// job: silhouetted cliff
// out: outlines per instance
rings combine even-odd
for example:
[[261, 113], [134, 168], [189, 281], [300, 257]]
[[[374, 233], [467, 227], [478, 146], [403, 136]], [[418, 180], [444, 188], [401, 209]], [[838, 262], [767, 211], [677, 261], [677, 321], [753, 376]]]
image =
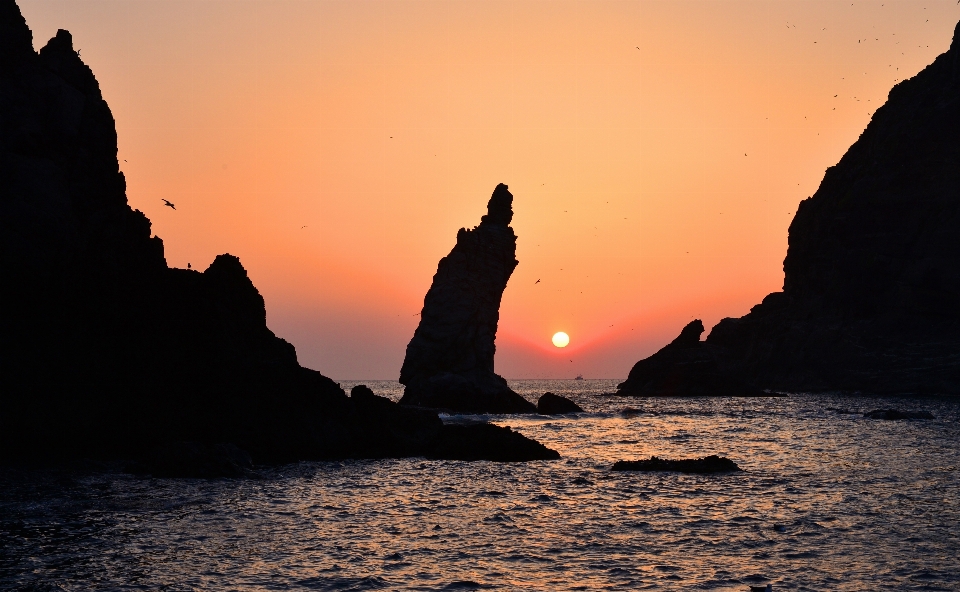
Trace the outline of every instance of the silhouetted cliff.
[[511, 390], [504, 379], [494, 372], [495, 340], [503, 291], [518, 262], [515, 257], [516, 237], [511, 227], [513, 197], [505, 184], [498, 184], [488, 202], [488, 214], [482, 217], [480, 225], [471, 230], [460, 228], [454, 248], [440, 263], [424, 302], [419, 325], [408, 345], [399, 381], [407, 387], [400, 404], [449, 409], [471, 413], [535, 413], [536, 407]]
[[[264, 301], [236, 257], [221, 254], [204, 272], [167, 268], [161, 239], [151, 236], [150, 220], [127, 205], [124, 177], [118, 166], [115, 124], [92, 73], [74, 50], [70, 33], [62, 30], [38, 53], [32, 50], [32, 35], [13, 0], [0, 0], [0, 275], [3, 279], [0, 337], [0, 459], [51, 458], [84, 455], [143, 457], [151, 450], [182, 440], [201, 444], [189, 450], [214, 450], [202, 444], [230, 443], [244, 448], [262, 463], [309, 458], [402, 456], [436, 453], [436, 442], [448, 437], [435, 413], [403, 409], [389, 401], [360, 393], [351, 398], [332, 380], [299, 365], [293, 346], [273, 334], [266, 326]], [[484, 458], [482, 446], [470, 454]], [[515, 442], [517, 433], [501, 436]]]
[[842, 390], [882, 393], [960, 393], [960, 134], [960, 24], [950, 49], [915, 77], [894, 86], [885, 105], [877, 110], [868, 126], [836, 166], [829, 168], [816, 194], [801, 203], [790, 227], [783, 291], [771, 294], [741, 319], [723, 319], [700, 346], [702, 355], [711, 359], [724, 371], [762, 388], [793, 391]]

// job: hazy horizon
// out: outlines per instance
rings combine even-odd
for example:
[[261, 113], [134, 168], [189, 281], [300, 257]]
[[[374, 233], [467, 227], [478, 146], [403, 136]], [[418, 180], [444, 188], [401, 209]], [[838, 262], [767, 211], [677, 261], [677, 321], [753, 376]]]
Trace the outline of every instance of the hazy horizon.
[[[625, 377], [633, 363], [665, 345], [693, 318], [702, 318], [708, 330], [721, 318], [739, 316], [782, 285], [788, 226], [799, 202], [814, 193], [827, 168], [837, 163], [897, 81], [913, 76], [949, 47], [960, 10], [955, 0], [920, 2], [651, 2], [336, 2], [262, 1], [230, 2], [18, 0], [39, 50], [59, 27], [70, 30], [83, 60], [90, 66], [115, 117], [129, 204], [149, 216], [171, 266], [204, 269], [220, 252], [238, 255], [266, 301], [269, 328], [296, 346], [300, 362], [338, 380], [395, 380], [437, 263], [454, 245], [458, 228], [476, 226], [496, 183], [507, 183], [513, 193], [519, 264], [503, 295], [495, 370], [508, 379]], [[571, 335], [568, 348], [554, 348], [549, 339], [558, 330]]]

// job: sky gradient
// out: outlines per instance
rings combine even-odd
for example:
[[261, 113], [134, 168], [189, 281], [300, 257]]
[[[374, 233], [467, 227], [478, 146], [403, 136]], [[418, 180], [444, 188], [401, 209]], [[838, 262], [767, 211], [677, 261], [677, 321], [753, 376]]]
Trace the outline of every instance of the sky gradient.
[[[150, 217], [171, 266], [204, 269], [219, 252], [238, 255], [266, 301], [269, 328], [296, 346], [301, 363], [336, 379], [396, 379], [437, 262], [454, 246], [458, 228], [478, 225], [494, 186], [506, 182], [514, 196], [518, 267], [504, 292], [495, 371], [508, 378], [625, 377], [633, 363], [672, 340], [692, 318], [701, 318], [709, 329], [722, 317], [743, 315], [766, 294], [781, 288], [788, 227], [799, 201], [813, 194], [824, 174], [856, 139], [896, 82], [914, 75], [949, 47], [960, 10], [955, 0], [858, 2], [826, 1], [441, 1], [333, 1], [18, 0], [39, 50], [59, 27], [70, 30], [85, 62], [92, 67], [118, 124], [120, 166], [127, 178], [129, 203]], [[559, 330], [570, 334], [570, 346], [560, 350], [549, 339]]]

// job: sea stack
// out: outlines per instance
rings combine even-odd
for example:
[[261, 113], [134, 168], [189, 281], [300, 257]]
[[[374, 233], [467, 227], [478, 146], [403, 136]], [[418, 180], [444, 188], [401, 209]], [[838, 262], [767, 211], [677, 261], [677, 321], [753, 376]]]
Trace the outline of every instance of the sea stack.
[[[801, 202], [789, 229], [783, 291], [769, 294], [744, 317], [722, 319], [703, 343], [695, 346], [697, 356], [715, 366], [719, 375], [733, 376], [758, 388], [794, 392], [841, 390], [885, 394], [959, 394], [960, 390], [960, 76], [960, 24], [950, 49], [917, 75], [894, 86], [886, 103], [875, 112], [868, 126], [835, 167], [828, 169], [816, 194]], [[635, 394], [636, 380], [621, 384], [623, 394]]]
[[443, 409], [464, 413], [536, 413], [536, 407], [511, 390], [504, 379], [494, 372], [495, 340], [503, 291], [516, 265], [516, 236], [511, 228], [513, 196], [504, 183], [495, 188], [479, 226], [469, 230], [462, 227], [458, 232], [456, 246], [440, 261], [431, 286], [426, 295], [419, 325], [407, 347], [400, 378], [406, 389], [400, 404]]

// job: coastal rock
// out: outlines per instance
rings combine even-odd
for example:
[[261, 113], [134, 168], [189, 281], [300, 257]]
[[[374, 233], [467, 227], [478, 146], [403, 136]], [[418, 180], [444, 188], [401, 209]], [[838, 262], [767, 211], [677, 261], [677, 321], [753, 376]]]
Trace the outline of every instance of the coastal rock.
[[243, 477], [252, 475], [253, 464], [250, 455], [232, 444], [208, 444], [192, 442], [176, 442], [157, 447], [147, 458], [142, 470], [155, 477], [188, 478], [201, 478], [206, 479], [230, 477]]
[[539, 460], [553, 460], [561, 458], [559, 453], [506, 427], [502, 427], [487, 423], [477, 423], [464, 425], [445, 425], [440, 437], [426, 454], [427, 458], [436, 459], [473, 461], [484, 460], [503, 462], [515, 462]]
[[871, 419], [892, 420], [917, 419], [934, 419], [934, 416], [929, 412], [924, 411], [916, 412], [910, 412], [893, 409], [881, 409], [864, 413], [863, 417]]
[[388, 452], [387, 456], [396, 457], [421, 455], [433, 446], [439, 437], [444, 426], [437, 414], [428, 410], [402, 406], [384, 397], [376, 395], [365, 385], [358, 385], [351, 390], [351, 400], [358, 414], [363, 418], [367, 433], [362, 440], [367, 450], [363, 457], [376, 457]]
[[703, 322], [698, 319], [687, 324], [675, 340], [648, 358], [637, 362], [631, 370], [626, 381], [618, 385], [618, 396], [760, 396], [764, 393], [750, 385], [739, 376], [721, 369], [711, 350], [705, 347], [699, 337], [704, 331]]
[[[14, 0], [0, 0], [0, 276], [4, 280], [0, 317], [0, 461], [56, 461], [87, 457], [138, 462], [161, 475], [236, 475], [246, 469], [245, 453], [255, 463], [283, 463], [297, 460], [421, 456], [437, 444], [444, 427], [435, 413], [403, 408], [362, 389], [349, 397], [333, 380], [299, 365], [294, 347], [268, 330], [264, 301], [237, 257], [219, 254], [204, 272], [167, 267], [162, 239], [152, 235], [150, 220], [127, 204], [125, 180], [118, 164], [116, 124], [91, 70], [81, 60], [69, 32], [61, 30], [38, 53], [33, 50], [32, 35]], [[511, 235], [501, 202], [493, 201], [489, 229], [476, 234]]]
[[538, 399], [537, 406], [537, 412], [542, 415], [557, 415], [584, 412], [582, 408], [572, 401], [566, 398], [553, 393], [547, 392]]
[[535, 413], [535, 406], [510, 389], [505, 380], [494, 372], [495, 340], [503, 291], [518, 262], [515, 257], [516, 237], [511, 227], [513, 197], [506, 185], [500, 184], [495, 188], [479, 227], [458, 230], [456, 246], [440, 262], [424, 301], [420, 322], [407, 348], [399, 379], [405, 387], [401, 405], [444, 409], [462, 413]]
[[669, 472], [708, 474], [716, 473], [737, 472], [742, 470], [736, 463], [727, 458], [714, 455], [700, 458], [672, 460], [664, 459], [654, 456], [647, 460], [629, 461], [617, 461], [610, 470], [617, 471]]
[[[960, 242], [957, 231], [960, 220], [960, 24], [950, 48], [916, 76], [895, 85], [862, 134], [835, 166], [828, 169], [815, 195], [801, 202], [789, 230], [783, 290], [768, 295], [744, 317], [723, 319], [712, 330], [697, 354], [714, 361], [717, 369], [761, 389], [789, 392], [841, 391], [884, 394], [960, 394]], [[678, 356], [676, 365], [689, 364], [689, 356]], [[628, 380], [627, 388], [634, 389], [636, 382]]]
[[365, 385], [358, 385], [351, 390], [351, 399], [358, 413], [364, 418], [365, 434], [361, 440], [369, 449], [361, 457], [370, 458], [382, 456], [382, 451], [389, 451], [391, 457], [420, 456], [437, 459], [476, 461], [482, 460], [515, 462], [534, 460], [548, 460], [560, 457], [556, 452], [508, 428], [503, 428], [484, 422], [477, 422], [466, 425], [444, 424], [432, 410], [400, 405], [384, 397], [376, 395]]

